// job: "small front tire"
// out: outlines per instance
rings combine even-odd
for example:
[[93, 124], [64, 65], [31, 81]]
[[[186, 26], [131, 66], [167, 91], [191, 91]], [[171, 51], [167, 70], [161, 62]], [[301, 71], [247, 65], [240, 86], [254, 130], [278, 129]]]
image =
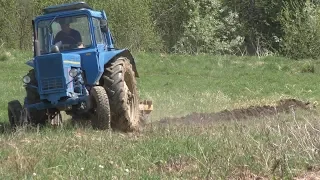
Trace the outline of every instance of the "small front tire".
[[93, 112], [92, 113], [91, 122], [93, 129], [101, 130], [105, 130], [110, 128], [111, 117], [110, 114], [110, 109], [109, 100], [106, 92], [104, 88], [100, 86], [96, 86], [91, 89], [91, 94], [92, 110]]
[[11, 128], [15, 128], [22, 125], [22, 123], [20, 119], [21, 119], [20, 116], [21, 118], [22, 107], [21, 103], [17, 100], [14, 100], [8, 103], [8, 114], [9, 120], [11, 127]]
[[[31, 119], [30, 117], [31, 124], [37, 125], [39, 124], [41, 125], [45, 125], [48, 116], [47, 115], [46, 110], [30, 110], [29, 112]], [[40, 96], [36, 88], [30, 87], [32, 86], [26, 86], [26, 96], [27, 102], [28, 104], [32, 104], [40, 102]], [[29, 84], [33, 86], [37, 87], [38, 85], [36, 78], [35, 70], [33, 69], [29, 71], [28, 76], [29, 76], [31, 80]]]

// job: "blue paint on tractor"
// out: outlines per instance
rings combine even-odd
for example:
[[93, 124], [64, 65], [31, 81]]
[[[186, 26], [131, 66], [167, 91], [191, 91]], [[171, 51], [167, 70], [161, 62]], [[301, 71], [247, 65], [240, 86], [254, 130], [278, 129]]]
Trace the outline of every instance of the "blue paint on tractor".
[[[71, 98], [70, 98], [64, 101], [60, 101], [56, 104], [54, 104], [43, 102], [33, 104], [29, 104], [28, 107], [29, 110], [31, 110], [38, 109], [36, 110], [47, 109], [55, 108], [62, 109], [66, 109], [71, 106], [80, 104], [81, 103], [88, 103], [89, 99], [88, 100], [88, 96], [81, 96], [83, 97]], [[25, 100], [25, 103], [27, 103], [27, 100]]]
[[80, 55], [76, 54], [54, 53], [56, 54], [49, 54], [35, 57], [35, 68], [37, 69], [36, 74], [36, 78], [38, 81], [38, 91], [40, 95], [40, 100], [48, 100], [53, 104], [57, 104], [62, 97], [66, 97], [69, 93], [73, 93], [73, 89], [69, 88], [67, 83], [72, 80], [69, 75], [69, 71], [73, 68], [81, 68], [81, 62]]
[[[35, 50], [33, 59], [29, 60], [26, 64], [32, 67], [36, 73], [37, 85], [26, 84], [26, 86], [30, 86], [37, 89], [41, 101], [34, 104], [25, 101], [25, 107], [29, 109], [36, 109], [40, 110], [54, 108], [62, 109], [71, 106], [75, 106], [88, 101], [89, 97], [90, 88], [96, 85], [100, 80], [105, 70], [105, 66], [117, 56], [123, 56], [128, 58], [131, 62], [136, 75], [138, 77], [134, 59], [129, 50], [125, 49], [115, 49], [111, 32], [107, 24], [107, 17], [105, 11], [96, 11], [83, 2], [71, 3], [47, 7], [43, 10], [44, 14], [37, 17], [33, 20], [34, 32], [34, 40], [39, 43], [34, 45]], [[78, 47], [78, 43], [65, 49], [62, 45], [53, 44], [53, 41], [59, 31], [61, 30], [59, 24], [61, 20], [76, 24], [71, 27], [80, 27], [76, 30], [80, 32], [83, 43], [83, 47]]]

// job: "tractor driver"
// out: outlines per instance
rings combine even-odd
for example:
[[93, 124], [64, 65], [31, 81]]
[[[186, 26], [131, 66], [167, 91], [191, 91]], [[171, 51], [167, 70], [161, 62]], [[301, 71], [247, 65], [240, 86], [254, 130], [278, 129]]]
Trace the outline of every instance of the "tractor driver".
[[71, 28], [70, 27], [70, 23], [66, 22], [66, 20], [64, 19], [60, 20], [59, 22], [61, 29], [61, 31], [59, 31], [54, 39], [54, 44], [55, 44], [61, 41], [63, 45], [64, 44], [77, 45], [78, 48], [84, 48], [81, 37], [80, 33], [78, 31]]

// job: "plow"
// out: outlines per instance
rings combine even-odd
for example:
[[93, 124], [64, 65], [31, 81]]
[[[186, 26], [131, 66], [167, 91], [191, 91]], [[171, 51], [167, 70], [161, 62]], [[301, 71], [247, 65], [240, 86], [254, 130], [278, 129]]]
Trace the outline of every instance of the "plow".
[[136, 80], [139, 76], [134, 57], [128, 49], [117, 49], [110, 29], [108, 25], [107, 15], [104, 11], [93, 10], [89, 5], [84, 2], [75, 2], [73, 3], [64, 4], [48, 7], [43, 9], [43, 14], [34, 18], [32, 22], [33, 30], [34, 54], [33, 58], [25, 63], [31, 67], [30, 71], [24, 76], [22, 80], [24, 84], [26, 95], [22, 103], [17, 100], [13, 100], [8, 103], [8, 115], [10, 124], [13, 128], [27, 124], [38, 125], [43, 125], [49, 123], [55, 126], [62, 124], [62, 119], [61, 112], [64, 112], [75, 120], [80, 119], [86, 119], [91, 122], [92, 127], [97, 130], [116, 129], [127, 132], [137, 130], [141, 121], [145, 121], [153, 110], [153, 103], [149, 100], [140, 100], [138, 93]]

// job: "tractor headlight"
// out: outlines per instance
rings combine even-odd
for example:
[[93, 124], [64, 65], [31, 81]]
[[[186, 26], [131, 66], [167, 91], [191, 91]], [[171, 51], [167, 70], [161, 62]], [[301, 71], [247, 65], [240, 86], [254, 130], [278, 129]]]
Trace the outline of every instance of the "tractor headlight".
[[69, 75], [73, 78], [75, 78], [78, 74], [78, 70], [76, 69], [72, 69], [69, 71]]
[[31, 78], [27, 75], [23, 77], [23, 81], [26, 85], [27, 84], [31, 82]]

